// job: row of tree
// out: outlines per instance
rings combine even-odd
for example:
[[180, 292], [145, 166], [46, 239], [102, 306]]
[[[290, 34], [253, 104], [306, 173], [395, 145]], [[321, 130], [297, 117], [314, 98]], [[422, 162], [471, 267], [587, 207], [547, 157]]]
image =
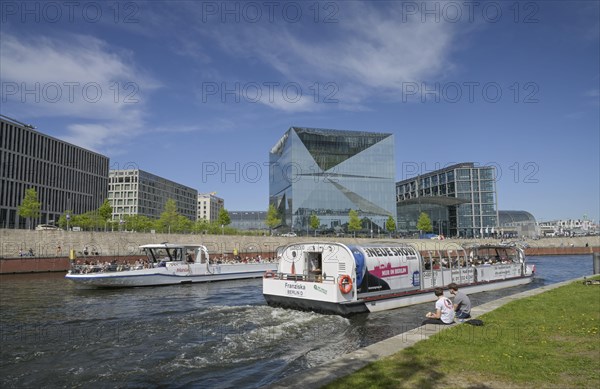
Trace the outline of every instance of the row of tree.
[[[113, 209], [106, 198], [103, 203], [97, 210], [78, 215], [74, 215], [70, 210], [64, 212], [59, 219], [58, 224], [62, 229], [71, 226], [77, 226], [85, 230], [106, 230], [123, 229], [131, 231], [144, 232], [154, 231], [168, 233], [187, 233], [185, 232], [216, 234], [221, 233], [234, 234], [238, 232], [234, 229], [227, 227], [231, 222], [229, 214], [225, 208], [220, 210], [217, 220], [212, 222], [202, 219], [195, 222], [178, 213], [176, 201], [170, 198], [166, 201], [164, 210], [158, 219], [154, 219], [141, 215], [126, 215], [123, 220], [116, 221], [112, 220]], [[26, 192], [22, 203], [18, 209], [19, 216], [26, 218], [31, 229], [31, 221], [40, 217], [41, 206], [35, 188], [29, 188]], [[272, 203], [267, 210], [266, 225], [271, 230], [281, 225], [282, 217]], [[356, 210], [349, 210], [348, 232], [355, 234], [363, 229], [363, 223]], [[422, 212], [419, 217], [417, 224], [417, 230], [424, 232], [429, 232], [433, 230], [430, 218], [426, 213]], [[309, 227], [316, 233], [320, 226], [320, 220], [314, 212], [309, 219]], [[390, 233], [396, 232], [396, 223], [390, 215], [386, 222], [385, 229]]]
[[[112, 220], [113, 209], [106, 198], [103, 203], [98, 209], [81, 214], [74, 214], [72, 210], [65, 211], [60, 217], [57, 224], [60, 228], [78, 227], [84, 230], [125, 230], [141, 232], [148, 232], [152, 230], [160, 232], [184, 233], [188, 232], [216, 234], [221, 233], [236, 233], [235, 229], [227, 227], [231, 223], [231, 219], [226, 209], [221, 209], [216, 221], [210, 222], [203, 219], [195, 222], [178, 213], [176, 201], [172, 199], [168, 199], [165, 204], [165, 208], [160, 217], [156, 219], [141, 215], [126, 215], [123, 220]], [[41, 216], [41, 206], [35, 188], [26, 189], [24, 198], [18, 209], [19, 216], [27, 219], [28, 228], [33, 228], [33, 222]]]
[[[348, 215], [349, 217], [348, 228], [347, 226], [348, 231], [354, 234], [359, 231], [363, 230], [363, 220], [361, 220], [357, 211], [355, 210], [350, 210]], [[266, 225], [271, 229], [275, 228], [281, 225], [282, 219], [277, 209], [271, 204], [268, 209], [266, 220]], [[313, 212], [309, 218], [309, 227], [314, 231], [315, 235], [320, 226], [321, 222], [316, 214]], [[389, 216], [386, 222], [385, 227], [386, 231], [392, 233], [396, 231], [396, 223], [392, 216]]]

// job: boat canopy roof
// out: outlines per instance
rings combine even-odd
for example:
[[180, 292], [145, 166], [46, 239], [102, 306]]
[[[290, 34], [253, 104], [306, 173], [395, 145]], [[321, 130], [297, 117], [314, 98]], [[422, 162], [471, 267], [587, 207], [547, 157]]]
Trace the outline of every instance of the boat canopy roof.
[[196, 244], [184, 244], [164, 243], [161, 243], [157, 244], [149, 244], [138, 246], [142, 249], [179, 249], [177, 248], [186, 249], [193, 249], [202, 248], [206, 249], [204, 245]]

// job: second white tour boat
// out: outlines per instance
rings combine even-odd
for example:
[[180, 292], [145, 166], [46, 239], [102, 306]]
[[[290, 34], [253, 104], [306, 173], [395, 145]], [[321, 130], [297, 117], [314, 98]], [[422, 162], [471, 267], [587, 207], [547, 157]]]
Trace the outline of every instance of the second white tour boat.
[[178, 244], [163, 243], [139, 246], [147, 255], [132, 264], [107, 263], [103, 264], [73, 264], [66, 278], [79, 284], [100, 287], [131, 287], [180, 284], [253, 278], [261, 277], [267, 271], [276, 270], [277, 264], [266, 261], [245, 263], [241, 262], [227, 263], [211, 260], [207, 248], [198, 244]]

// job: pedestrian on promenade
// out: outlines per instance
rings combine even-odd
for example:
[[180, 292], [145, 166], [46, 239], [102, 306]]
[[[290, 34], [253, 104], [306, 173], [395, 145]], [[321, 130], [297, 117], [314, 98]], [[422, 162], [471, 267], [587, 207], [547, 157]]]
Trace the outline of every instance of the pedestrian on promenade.
[[435, 288], [434, 292], [438, 299], [435, 304], [436, 312], [429, 312], [426, 314], [426, 318], [422, 323], [422, 325], [429, 324], [441, 324], [448, 325], [453, 323], [455, 315], [452, 302], [444, 296], [443, 288], [437, 287], [439, 288]]
[[450, 283], [448, 286], [450, 292], [454, 297], [453, 306], [455, 313], [455, 317], [460, 320], [466, 319], [471, 317], [470, 313], [471, 311], [471, 303], [469, 298], [464, 292], [460, 291], [456, 283]]

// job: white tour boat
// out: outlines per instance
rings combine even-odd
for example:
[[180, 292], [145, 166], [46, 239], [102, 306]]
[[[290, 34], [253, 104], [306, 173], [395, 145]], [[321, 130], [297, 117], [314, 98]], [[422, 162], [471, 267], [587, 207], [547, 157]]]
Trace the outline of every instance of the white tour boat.
[[276, 269], [277, 264], [268, 262], [238, 263], [222, 263], [210, 259], [207, 248], [203, 245], [191, 244], [176, 244], [163, 243], [139, 246], [144, 250], [146, 257], [140, 259], [134, 264], [123, 264], [111, 263], [88, 265], [90, 264], [73, 264], [66, 278], [80, 284], [101, 287], [130, 287], [181, 284], [214, 281], [231, 280], [260, 277], [267, 271], [272, 271]]
[[429, 252], [424, 256], [412, 246], [395, 243], [383, 243], [360, 246], [337, 243], [315, 243], [290, 244], [278, 252], [278, 271], [265, 273], [263, 281], [263, 294], [269, 305], [345, 315], [355, 313], [380, 311], [433, 301], [437, 298], [433, 292], [435, 287], [444, 287], [453, 282], [459, 285], [460, 289], [466, 293], [475, 293], [530, 283], [536, 267], [527, 265], [523, 250], [515, 245], [483, 245], [468, 247], [455, 246], [448, 250]]

